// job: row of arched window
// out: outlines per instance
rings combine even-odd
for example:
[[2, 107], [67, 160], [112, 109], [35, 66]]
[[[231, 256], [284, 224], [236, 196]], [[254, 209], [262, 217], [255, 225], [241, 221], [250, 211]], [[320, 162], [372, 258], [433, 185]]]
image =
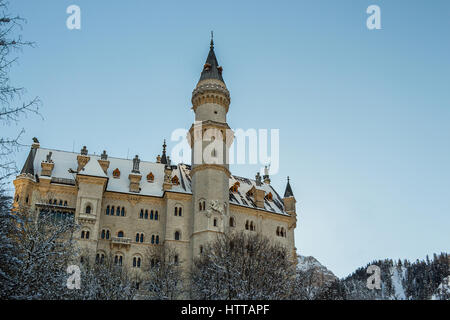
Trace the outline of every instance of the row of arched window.
[[139, 216], [140, 219], [146, 219], [155, 220], [159, 220], [159, 215], [157, 210], [149, 210], [151, 211], [147, 210], [141, 209]]
[[125, 209], [124, 207], [116, 206], [118, 207], [112, 206], [110, 208], [109, 204], [106, 209], [106, 215], [114, 216], [120, 216], [124, 217], [125, 215]]
[[[120, 266], [124, 265], [123, 264], [124, 258], [122, 254], [121, 253], [117, 253], [114, 257], [114, 264]], [[132, 262], [132, 267], [135, 268], [141, 268], [142, 260], [143, 259], [139, 256], [134, 256]], [[96, 258], [95, 260], [97, 264], [100, 264], [104, 263], [105, 259], [105, 254], [101, 252], [96, 254]], [[152, 268], [155, 264], [155, 262], [153, 258], [151, 262]]]
[[68, 202], [66, 201], [54, 199], [49, 199], [48, 205], [49, 204], [50, 204], [62, 206], [67, 206], [68, 204]]

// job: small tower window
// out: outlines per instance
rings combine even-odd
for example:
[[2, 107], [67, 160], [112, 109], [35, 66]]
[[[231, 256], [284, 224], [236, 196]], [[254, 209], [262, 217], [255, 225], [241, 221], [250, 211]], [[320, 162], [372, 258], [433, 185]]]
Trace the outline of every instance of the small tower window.
[[142, 208], [140, 212], [139, 218], [142, 219], [144, 218], [144, 212]]
[[216, 217], [213, 221], [214, 228], [215, 227], [217, 227], [217, 221]]
[[148, 210], [145, 210], [145, 217], [144, 215], [145, 219], [148, 219]]
[[125, 209], [123, 206], [121, 209], [121, 216], [124, 217], [125, 215]]
[[178, 240], [176, 241], [180, 240], [180, 232], [178, 231], [176, 231], [174, 235], [175, 240]]
[[229, 222], [229, 226], [231, 227], [235, 227], [235, 222], [234, 217], [230, 217]]
[[158, 211], [155, 211], [155, 216], [154, 220], [158, 220]]
[[116, 210], [116, 216], [120, 216], [120, 206], [118, 206]]
[[156, 239], [155, 243], [158, 244], [159, 244], [159, 235], [156, 235]]
[[124, 232], [123, 231], [119, 231], [117, 235], [119, 238], [123, 238], [124, 236]]
[[91, 212], [91, 206], [89, 205], [87, 205], [85, 211], [86, 214], [90, 214]]
[[150, 212], [150, 220], [153, 220], [154, 216], [154, 213], [152, 209]]

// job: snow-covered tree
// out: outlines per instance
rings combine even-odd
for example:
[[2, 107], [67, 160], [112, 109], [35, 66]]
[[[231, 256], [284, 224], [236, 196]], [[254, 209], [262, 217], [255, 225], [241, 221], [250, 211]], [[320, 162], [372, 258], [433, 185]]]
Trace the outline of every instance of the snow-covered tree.
[[295, 280], [295, 265], [286, 248], [261, 235], [238, 232], [229, 234], [220, 234], [214, 242], [205, 245], [203, 251], [195, 261], [191, 276], [191, 296], [195, 299], [221, 299], [225, 300], [248, 299], [286, 299], [291, 297]]
[[76, 253], [76, 249], [72, 236], [76, 227], [72, 220], [57, 220], [53, 215], [42, 214], [38, 216], [27, 208], [19, 208], [11, 209], [10, 203], [6, 202], [1, 208], [0, 241], [1, 260], [0, 265], [0, 274], [2, 285], [0, 291], [1, 298], [6, 299], [63, 299], [68, 297], [66, 282], [68, 276], [66, 272], [67, 266], [71, 264]]
[[186, 281], [183, 277], [183, 273], [181, 267], [181, 261], [179, 261], [179, 256], [176, 249], [167, 244], [164, 246], [158, 246], [150, 247], [147, 251], [144, 258], [144, 294], [148, 299], [161, 300], [172, 300], [183, 296], [185, 292]]

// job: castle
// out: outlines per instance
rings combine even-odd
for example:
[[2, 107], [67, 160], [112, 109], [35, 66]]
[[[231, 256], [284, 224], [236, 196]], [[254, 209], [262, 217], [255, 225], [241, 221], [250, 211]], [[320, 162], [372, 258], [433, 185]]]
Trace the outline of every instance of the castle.
[[[283, 199], [272, 187], [268, 171], [261, 177], [258, 173], [254, 179], [233, 176], [229, 170], [228, 151], [233, 135], [226, 118], [230, 103], [230, 95], [222, 76], [222, 67], [217, 63], [212, 38], [210, 50], [199, 81], [192, 94], [192, 102], [195, 120], [189, 131], [189, 139], [192, 150], [192, 164], [172, 165], [164, 142], [162, 155], [157, 157], [156, 162], [141, 161], [136, 155], [132, 160], [109, 157], [105, 151], [100, 155], [90, 154], [85, 146], [79, 153], [41, 148], [39, 141], [35, 139], [20, 175], [14, 180], [15, 192], [14, 202], [16, 206], [25, 206], [36, 212], [74, 220], [81, 226], [77, 239], [81, 248], [90, 250], [100, 261], [107, 255], [114, 257], [114, 262], [138, 270], [142, 268], [145, 251], [151, 246], [170, 245], [176, 249], [176, 259], [188, 270], [194, 258], [200, 253], [207, 242], [215, 239], [217, 234], [234, 230], [262, 234], [284, 245], [295, 256], [294, 232], [297, 220], [294, 196], [288, 179]], [[202, 154], [211, 154], [212, 162], [202, 158]]]

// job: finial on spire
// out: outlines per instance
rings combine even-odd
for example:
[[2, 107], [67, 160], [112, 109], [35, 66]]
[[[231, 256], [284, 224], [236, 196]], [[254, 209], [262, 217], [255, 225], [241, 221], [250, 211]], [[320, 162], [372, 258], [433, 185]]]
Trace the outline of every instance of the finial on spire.
[[166, 150], [167, 144], [166, 146], [166, 141], [164, 138], [163, 148], [162, 155], [160, 161], [161, 163], [166, 164], [167, 164]]
[[210, 48], [213, 49], [214, 47], [213, 35], [213, 31], [211, 31], [211, 37]]

